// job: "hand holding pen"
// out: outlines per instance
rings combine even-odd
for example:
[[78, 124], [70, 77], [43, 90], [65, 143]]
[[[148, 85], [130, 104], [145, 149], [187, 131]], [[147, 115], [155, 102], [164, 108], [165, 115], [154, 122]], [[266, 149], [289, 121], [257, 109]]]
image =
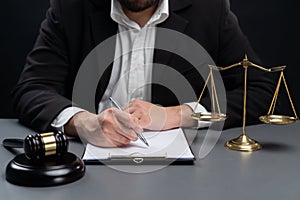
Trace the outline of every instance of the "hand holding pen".
[[143, 128], [139, 124], [138, 119], [126, 112], [120, 110], [114, 107], [111, 107], [97, 114], [92, 113], [87, 111], [82, 111], [75, 114], [64, 127], [66, 134], [72, 136], [79, 136], [83, 140], [87, 142], [96, 146], [105, 147], [120, 147], [128, 145], [131, 141], [135, 141], [139, 139], [137, 133], [143, 132]]
[[[148, 146], [149, 146], [148, 142], [147, 141], [142, 134], [143, 133], [136, 133], [138, 137], [142, 142]], [[118, 103], [111, 97], [109, 98], [113, 105], [116, 106], [119, 110], [123, 110], [122, 109]]]

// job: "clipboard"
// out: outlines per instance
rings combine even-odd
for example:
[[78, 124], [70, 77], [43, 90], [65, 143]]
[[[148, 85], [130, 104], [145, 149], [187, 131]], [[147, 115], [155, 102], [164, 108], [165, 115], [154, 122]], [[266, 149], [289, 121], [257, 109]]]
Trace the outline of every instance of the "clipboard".
[[194, 163], [195, 157], [187, 141], [183, 131], [180, 127], [179, 129], [175, 129], [164, 131], [147, 131], [143, 133], [149, 144], [149, 147], [148, 147], [140, 141], [138, 140], [129, 144], [128, 146], [120, 148], [107, 148], [97, 147], [87, 143], [82, 159], [86, 165], [92, 165], [106, 164], [111, 165], [164, 165], [168, 164], [177, 165], [190, 165]]

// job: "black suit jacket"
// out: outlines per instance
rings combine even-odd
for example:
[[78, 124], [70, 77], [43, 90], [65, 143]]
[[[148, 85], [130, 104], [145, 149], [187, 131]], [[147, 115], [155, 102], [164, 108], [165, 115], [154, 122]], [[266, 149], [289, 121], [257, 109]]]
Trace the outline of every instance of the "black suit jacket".
[[[117, 33], [117, 25], [110, 17], [110, 0], [51, 0], [46, 19], [42, 22], [39, 35], [33, 49], [27, 57], [27, 61], [18, 83], [13, 92], [13, 96], [15, 108], [21, 122], [37, 131], [45, 131], [49, 129], [51, 123], [63, 109], [72, 105], [72, 95], [74, 82], [78, 71], [85, 58], [96, 46]], [[242, 32], [235, 17], [224, 0], [170, 0], [170, 15], [168, 19], [158, 26], [160, 27], [178, 31], [197, 41], [209, 54], [217, 66], [226, 66], [241, 61], [246, 53], [251, 61], [261, 64], [251, 48], [247, 39]], [[248, 83], [248, 104], [247, 123], [258, 123], [258, 116], [266, 113], [268, 105], [271, 99], [273, 88], [272, 82], [264, 74], [254, 70], [249, 70]], [[228, 117], [224, 128], [242, 125], [243, 99], [243, 69], [234, 69], [222, 73], [227, 95], [227, 111]], [[203, 86], [203, 79], [192, 64], [178, 55], [157, 48], [154, 53], [154, 63], [160, 63], [171, 67], [185, 76], [198, 96]], [[180, 103], [167, 88], [154, 85], [152, 89], [152, 102], [167, 106]], [[94, 105], [97, 105], [103, 94], [109, 81], [111, 70], [111, 65], [105, 71], [98, 85]], [[210, 100], [207, 92], [201, 103], [210, 110]], [[110, 55], [114, 55], [114, 45], [106, 49]], [[156, 43], [164, 41], [158, 34]], [[163, 75], [160, 73], [158, 77], [166, 78], [168, 74]], [[155, 71], [153, 77], [156, 78]], [[189, 99], [195, 101], [197, 99]]]

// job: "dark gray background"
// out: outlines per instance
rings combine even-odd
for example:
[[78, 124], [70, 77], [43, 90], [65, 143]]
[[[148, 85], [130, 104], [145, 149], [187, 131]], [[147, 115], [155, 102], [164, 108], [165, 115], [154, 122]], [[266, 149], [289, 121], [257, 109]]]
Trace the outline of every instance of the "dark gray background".
[[[254, 48], [266, 66], [288, 65], [285, 73], [293, 100], [299, 115], [299, 110], [300, 96], [297, 87], [299, 83], [297, 72], [300, 41], [299, 37], [300, 33], [300, 29], [296, 26], [299, 22], [300, 12], [297, 12], [297, 0], [288, 0], [284, 1], [280, 0], [230, 0], [232, 9], [237, 16], [244, 32], [248, 37]], [[31, 50], [38, 32], [40, 23], [44, 19], [45, 13], [49, 4], [49, 0], [2, 0], [0, 8], [0, 58], [1, 62], [0, 67], [0, 88], [1, 92], [0, 105], [0, 118], [14, 118], [15, 116], [12, 108], [10, 92], [16, 83], [22, 70], [27, 53]], [[286, 93], [282, 92], [281, 97], [285, 98]], [[289, 103], [284, 105], [290, 109]], [[290, 110], [286, 110], [288, 114], [292, 114]]]

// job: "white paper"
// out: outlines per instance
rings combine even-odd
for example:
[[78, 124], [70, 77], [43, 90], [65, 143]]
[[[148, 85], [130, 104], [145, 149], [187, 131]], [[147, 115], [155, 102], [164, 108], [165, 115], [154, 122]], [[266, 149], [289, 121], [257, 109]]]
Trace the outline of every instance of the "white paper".
[[163, 156], [167, 158], [177, 159], [179, 158], [190, 159], [194, 158], [187, 141], [181, 128], [176, 129], [171, 130], [158, 132], [152, 131], [143, 132], [143, 135], [146, 139], [150, 147], [147, 147], [143, 142], [139, 140], [132, 142], [126, 147], [114, 148], [105, 148], [99, 147], [89, 144], [87, 144], [85, 152], [83, 156], [83, 160], [95, 160], [97, 159], [102, 160], [109, 159], [113, 156], [136, 156], [134, 155], [149, 157], [161, 157]]

